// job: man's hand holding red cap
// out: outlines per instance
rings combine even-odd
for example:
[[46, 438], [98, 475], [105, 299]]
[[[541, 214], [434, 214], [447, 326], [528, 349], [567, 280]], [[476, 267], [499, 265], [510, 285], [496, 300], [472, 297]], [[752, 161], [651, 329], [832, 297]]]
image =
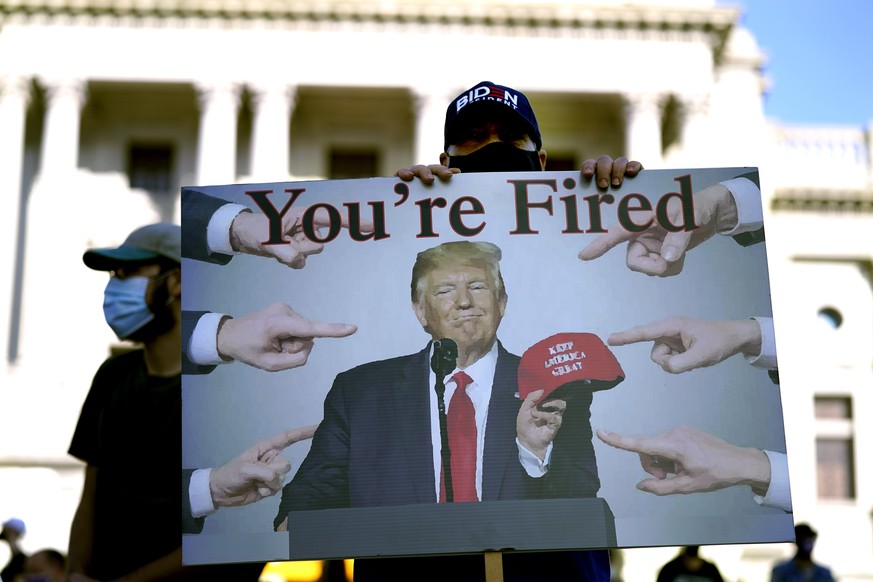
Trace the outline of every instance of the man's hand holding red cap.
[[612, 447], [638, 454], [643, 470], [654, 477], [638, 482], [637, 489], [657, 495], [683, 494], [713, 491], [736, 485], [749, 485], [756, 494], [764, 496], [770, 484], [770, 464], [767, 455], [762, 450], [735, 446], [697, 428], [679, 427], [654, 436], [627, 436], [597, 429], [596, 433], [599, 439]]
[[543, 389], [529, 393], [521, 404], [517, 418], [517, 437], [522, 446], [543, 461], [549, 445], [554, 439], [561, 426], [564, 412], [567, 406], [566, 401], [559, 399], [551, 399], [541, 403], [537, 403], [544, 393]]
[[[654, 220], [651, 227], [642, 233], [631, 232], [618, 225], [609, 228], [607, 232], [599, 236], [580, 251], [578, 257], [584, 261], [595, 260], [622, 243], [627, 242], [626, 264], [630, 270], [663, 277], [678, 275], [682, 271], [686, 252], [706, 241], [717, 232], [727, 232], [736, 227], [739, 218], [735, 200], [729, 190], [723, 184], [715, 184], [693, 193], [694, 221], [699, 227], [690, 231], [668, 232]], [[667, 213], [672, 224], [682, 223], [682, 202], [674, 197], [667, 203]], [[655, 212], [639, 212], [636, 219], [641, 222], [655, 218]]]
[[328, 337], [339, 338], [353, 334], [358, 329], [354, 325], [335, 323], [323, 323], [308, 320], [283, 303], [275, 303], [262, 310], [237, 319], [227, 317], [218, 328], [217, 345], [218, 351], [222, 358], [240, 361], [254, 367], [268, 371], [281, 371], [304, 365], [314, 345], [313, 340], [318, 337]]

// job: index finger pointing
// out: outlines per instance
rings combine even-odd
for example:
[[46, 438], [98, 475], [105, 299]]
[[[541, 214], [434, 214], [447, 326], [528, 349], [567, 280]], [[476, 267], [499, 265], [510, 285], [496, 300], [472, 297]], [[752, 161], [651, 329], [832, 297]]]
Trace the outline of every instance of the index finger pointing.
[[[321, 207], [314, 212], [312, 218], [314, 228], [332, 227], [331, 213], [325, 208]], [[375, 228], [373, 222], [362, 217], [358, 217], [356, 224], [361, 233], [369, 233], [373, 232]], [[341, 217], [341, 226], [344, 228], [349, 228], [350, 224], [347, 214]]]
[[299, 441], [310, 439], [313, 437], [318, 425], [308, 426], [290, 429], [270, 439], [273, 448], [278, 449], [283, 449]]
[[618, 346], [647, 341], [655, 341], [665, 337], [675, 337], [679, 332], [673, 324], [668, 320], [659, 321], [634, 327], [624, 331], [611, 334], [607, 339], [608, 345]]
[[348, 336], [356, 332], [358, 328], [354, 325], [339, 323], [325, 323], [309, 320], [302, 317], [295, 313], [275, 322], [271, 328], [271, 332], [277, 337], [281, 339], [292, 338], [304, 338], [327, 337], [339, 338]]
[[582, 260], [590, 260], [598, 258], [616, 246], [631, 239], [635, 234], [619, 226], [613, 226], [606, 233], [601, 235], [596, 238], [578, 253], [578, 258]]
[[596, 433], [599, 439], [605, 443], [615, 448], [639, 454], [646, 454], [656, 456], [662, 456], [672, 459], [671, 451], [667, 448], [659, 446], [657, 437], [633, 436], [627, 436], [598, 429]]
[[331, 323], [311, 322], [311, 327], [307, 337], [329, 337], [338, 338], [348, 336], [356, 332], [357, 328], [355, 325], [338, 323]]

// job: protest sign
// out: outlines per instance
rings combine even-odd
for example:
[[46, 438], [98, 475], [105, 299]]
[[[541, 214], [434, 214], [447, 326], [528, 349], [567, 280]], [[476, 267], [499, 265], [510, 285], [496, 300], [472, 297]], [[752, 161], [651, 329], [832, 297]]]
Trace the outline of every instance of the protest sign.
[[[283, 454], [292, 462], [284, 492], [246, 506], [224, 508], [208, 516], [201, 532], [183, 536], [185, 563], [358, 557], [509, 550], [698, 545], [787, 541], [793, 536], [781, 404], [776, 372], [769, 284], [757, 171], [753, 168], [644, 171], [617, 189], [601, 191], [574, 172], [464, 174], [430, 185], [391, 178], [195, 187], [183, 189], [183, 307], [189, 317], [184, 344], [187, 372], [183, 377], [183, 469], [218, 467], [258, 441], [290, 429], [321, 423], [313, 439], [292, 444]], [[463, 359], [467, 339], [492, 329], [499, 343], [482, 384], [474, 492], [480, 503], [438, 503], [443, 460], [431, 340], [458, 335]], [[358, 330], [346, 337], [317, 337], [304, 366], [269, 372], [240, 361], [215, 364], [190, 351], [190, 335], [202, 311], [242, 318], [282, 304], [311, 321], [354, 324]], [[228, 230], [207, 232], [213, 211], [227, 200], [262, 216], [262, 256], [229, 255], [213, 247], [232, 243]], [[534, 432], [548, 441], [543, 461], [517, 426], [524, 398], [540, 388], [567, 406], [552, 438], [540, 424]], [[419, 252], [466, 240], [499, 260], [499, 279], [481, 259], [443, 260], [419, 263], [420, 285], [411, 279]], [[312, 242], [325, 245], [298, 270], [273, 258], [296, 248], [314, 248]], [[688, 233], [686, 255], [664, 262], [661, 244]], [[306, 351], [309, 345], [286, 337], [276, 340], [277, 350]], [[240, 208], [224, 207], [231, 219]], [[535, 411], [550, 410], [542, 400]]]

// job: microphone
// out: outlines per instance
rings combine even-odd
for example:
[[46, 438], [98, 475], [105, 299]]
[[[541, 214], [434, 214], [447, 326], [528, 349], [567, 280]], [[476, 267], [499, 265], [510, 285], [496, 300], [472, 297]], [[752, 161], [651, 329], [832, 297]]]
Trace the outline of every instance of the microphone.
[[431, 360], [431, 367], [436, 377], [435, 389], [437, 396], [439, 422], [441, 441], [441, 455], [446, 502], [453, 503], [453, 492], [451, 472], [451, 454], [448, 439], [445, 400], [445, 388], [444, 379], [456, 366], [458, 355], [458, 350], [456, 341], [446, 338], [433, 341], [433, 354]]
[[431, 367], [439, 380], [444, 379], [446, 375], [455, 369], [458, 355], [458, 347], [454, 340], [448, 338], [445, 338], [434, 341], [434, 348], [431, 360]]

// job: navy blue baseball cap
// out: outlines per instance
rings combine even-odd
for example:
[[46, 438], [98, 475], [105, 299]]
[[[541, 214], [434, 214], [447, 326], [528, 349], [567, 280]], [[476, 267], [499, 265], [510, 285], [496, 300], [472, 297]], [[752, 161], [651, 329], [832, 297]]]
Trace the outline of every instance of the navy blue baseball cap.
[[533, 110], [527, 97], [521, 92], [511, 88], [495, 84], [489, 81], [483, 81], [457, 96], [449, 105], [447, 109], [444, 131], [444, 151], [448, 149], [459, 126], [471, 115], [477, 112], [481, 113], [483, 109], [488, 108], [503, 112], [511, 112], [517, 115], [530, 137], [534, 142], [538, 151], [542, 148], [542, 141], [537, 121]]

